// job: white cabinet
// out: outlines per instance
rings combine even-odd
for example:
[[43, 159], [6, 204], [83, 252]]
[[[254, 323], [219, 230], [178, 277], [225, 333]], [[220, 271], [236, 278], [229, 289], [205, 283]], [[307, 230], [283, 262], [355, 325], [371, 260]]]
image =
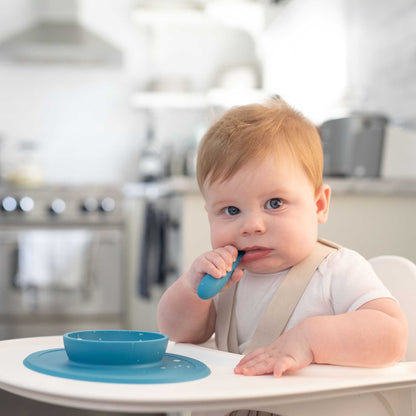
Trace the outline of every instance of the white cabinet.
[[329, 221], [325, 224], [320, 226], [320, 236], [360, 252], [366, 258], [387, 254], [404, 256], [416, 263], [416, 195], [410, 196], [400, 196], [386, 195], [382, 196], [370, 195], [346, 194], [333, 196], [330, 206]]
[[183, 248], [182, 255], [183, 255], [182, 259], [184, 270], [188, 269], [197, 256], [207, 251], [211, 250], [209, 225], [205, 209], [205, 205], [202, 196], [196, 193], [195, 193], [184, 196], [182, 224]]

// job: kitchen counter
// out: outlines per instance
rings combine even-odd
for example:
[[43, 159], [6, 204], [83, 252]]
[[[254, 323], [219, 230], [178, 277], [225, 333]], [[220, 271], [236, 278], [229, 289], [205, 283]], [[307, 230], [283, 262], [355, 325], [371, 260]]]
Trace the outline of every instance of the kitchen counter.
[[388, 197], [400, 195], [401, 196], [416, 196], [416, 180], [405, 179], [401, 180], [397, 179], [375, 178], [342, 178], [324, 177], [324, 183], [330, 184], [333, 195], [355, 195]]
[[[346, 178], [324, 177], [324, 183], [330, 184], [333, 195], [352, 195], [375, 196], [384, 196], [388, 197], [393, 196], [416, 196], [416, 180], [406, 179], [366, 178]], [[128, 198], [154, 198], [171, 194], [200, 194], [196, 179], [191, 177], [175, 176], [158, 182], [144, 183], [128, 183], [123, 187], [124, 195]]]

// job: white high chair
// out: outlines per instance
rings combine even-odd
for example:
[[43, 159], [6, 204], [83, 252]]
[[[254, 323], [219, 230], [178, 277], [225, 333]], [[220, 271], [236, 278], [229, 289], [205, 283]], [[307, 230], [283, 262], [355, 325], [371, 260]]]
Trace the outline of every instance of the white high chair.
[[[346, 398], [338, 398], [327, 400], [318, 400], [307, 405], [302, 403], [289, 405], [286, 409], [282, 409], [281, 414], [287, 416], [318, 416], [326, 415], [349, 416], [416, 416], [416, 393], [415, 389], [395, 391], [386, 391]], [[416, 265], [409, 260], [398, 256], [387, 255], [371, 258], [370, 263], [381, 280], [400, 304], [408, 320], [409, 332], [408, 349], [404, 361], [416, 361]]]
[[416, 265], [407, 259], [399, 256], [386, 255], [372, 258], [369, 261], [376, 273], [395, 298], [399, 301], [400, 305], [406, 316], [408, 321], [409, 332], [408, 347], [404, 361], [416, 361], [416, 271]]

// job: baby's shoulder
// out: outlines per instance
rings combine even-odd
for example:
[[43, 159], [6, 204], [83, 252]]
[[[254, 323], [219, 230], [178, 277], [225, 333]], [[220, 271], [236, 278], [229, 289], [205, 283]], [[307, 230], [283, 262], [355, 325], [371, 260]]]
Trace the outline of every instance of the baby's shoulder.
[[350, 274], [355, 271], [368, 272], [372, 271], [371, 265], [369, 263], [361, 254], [354, 250], [344, 247], [342, 247], [337, 250], [326, 257], [322, 262], [318, 268], [319, 272], [323, 275], [342, 275], [346, 273]]

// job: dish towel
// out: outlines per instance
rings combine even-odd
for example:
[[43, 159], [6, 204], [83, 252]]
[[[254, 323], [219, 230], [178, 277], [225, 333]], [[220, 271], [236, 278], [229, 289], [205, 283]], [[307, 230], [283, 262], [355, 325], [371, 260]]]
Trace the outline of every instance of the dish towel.
[[89, 249], [91, 245], [91, 233], [84, 230], [36, 230], [24, 232], [18, 236], [18, 267], [15, 281], [17, 286], [21, 288], [33, 288], [44, 289], [49, 288], [71, 290], [79, 289], [85, 281], [88, 268]]
[[144, 217], [144, 227], [142, 235], [142, 240], [140, 256], [140, 261], [138, 273], [138, 284], [137, 282], [139, 296], [147, 299], [151, 298], [151, 287], [155, 284], [164, 284], [166, 279], [166, 235], [168, 224], [168, 218], [166, 213], [160, 209], [152, 202], [147, 202]]

